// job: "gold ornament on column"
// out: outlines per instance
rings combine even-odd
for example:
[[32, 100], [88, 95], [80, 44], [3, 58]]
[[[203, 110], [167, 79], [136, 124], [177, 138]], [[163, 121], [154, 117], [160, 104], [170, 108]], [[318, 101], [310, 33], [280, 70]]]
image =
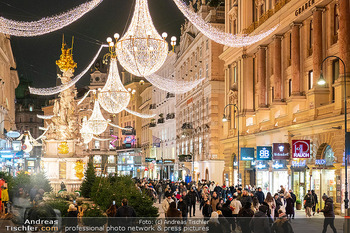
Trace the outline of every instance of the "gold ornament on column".
[[76, 171], [76, 174], [75, 174], [77, 178], [82, 179], [84, 176], [84, 162], [81, 160], [80, 160], [76, 161], [76, 162], [74, 170]]
[[61, 154], [68, 154], [69, 152], [69, 147], [67, 143], [68, 142], [61, 142], [59, 146], [58, 147], [58, 153]]
[[62, 50], [62, 54], [60, 55], [60, 59], [56, 61], [56, 65], [59, 67], [62, 72], [64, 72], [71, 69], [72, 71], [73, 73], [75, 68], [77, 67], [77, 63], [74, 62], [72, 53], [73, 49], [74, 37], [72, 39], [72, 46], [71, 48], [67, 48], [67, 46], [64, 40], [64, 34], [63, 36], [61, 52]]

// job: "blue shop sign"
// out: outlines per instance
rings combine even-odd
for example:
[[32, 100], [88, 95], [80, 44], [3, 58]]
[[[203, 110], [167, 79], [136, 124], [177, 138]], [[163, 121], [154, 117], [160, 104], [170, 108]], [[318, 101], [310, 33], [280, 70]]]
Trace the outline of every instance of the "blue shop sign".
[[254, 148], [241, 148], [241, 160], [244, 161], [250, 161], [254, 160], [254, 150], [255, 152]]
[[270, 146], [258, 146], [257, 149], [257, 160], [272, 160], [272, 147]]

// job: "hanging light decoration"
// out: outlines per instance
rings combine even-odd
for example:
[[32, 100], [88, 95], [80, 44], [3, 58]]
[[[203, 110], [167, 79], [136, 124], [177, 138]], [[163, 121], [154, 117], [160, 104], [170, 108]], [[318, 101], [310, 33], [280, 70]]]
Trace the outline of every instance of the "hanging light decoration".
[[82, 4], [66, 12], [56, 15], [49, 17], [45, 17], [37, 21], [33, 21], [29, 22], [10, 20], [0, 16], [0, 33], [2, 33], [14, 36], [26, 37], [30, 37], [37, 36], [49, 33], [60, 29], [74, 22], [93, 9], [100, 4], [104, 0], [93, 0]]
[[[157, 71], [163, 64], [166, 60], [169, 48], [166, 41], [167, 33], [164, 32], [161, 37], [154, 26], [150, 14], [147, 0], [136, 0], [135, 7], [132, 20], [128, 29], [124, 35], [119, 41], [119, 34], [115, 33], [114, 37], [116, 40], [115, 47], [116, 45], [116, 53], [120, 63], [128, 72], [140, 77], [143, 77], [151, 74]], [[111, 39], [109, 41], [113, 43]]]
[[261, 40], [269, 35], [276, 30], [279, 25], [277, 25], [269, 30], [259, 34], [250, 36], [246, 35], [235, 35], [228, 33], [226, 33], [208, 23], [203, 19], [201, 15], [197, 14], [187, 6], [187, 4], [182, 0], [173, 0], [177, 6], [187, 19], [200, 31], [206, 36], [210, 39], [218, 43], [231, 47], [242, 47], [251, 45]]
[[122, 83], [119, 74], [116, 57], [111, 57], [109, 72], [107, 80], [105, 86], [99, 91], [98, 95], [98, 99], [100, 104], [103, 109], [110, 113], [116, 114], [120, 112], [125, 109], [128, 105], [131, 99], [131, 95], [126, 89]]
[[156, 74], [151, 75], [144, 77], [156, 87], [160, 89], [171, 93], [178, 94], [183, 94], [191, 90], [201, 83], [205, 78], [197, 79], [199, 80], [190, 81], [178, 80], [177, 81], [175, 77], [171, 78], [165, 78], [160, 76]]
[[102, 134], [107, 128], [109, 122], [107, 121], [109, 120], [105, 120], [101, 112], [99, 102], [96, 98], [95, 102], [94, 107], [92, 114], [87, 122], [87, 126], [91, 133], [97, 135]]
[[88, 143], [92, 140], [93, 136], [92, 132], [91, 131], [88, 127], [87, 122], [87, 118], [85, 115], [82, 122], [82, 128], [80, 129], [80, 133], [83, 140], [83, 143], [87, 144]]

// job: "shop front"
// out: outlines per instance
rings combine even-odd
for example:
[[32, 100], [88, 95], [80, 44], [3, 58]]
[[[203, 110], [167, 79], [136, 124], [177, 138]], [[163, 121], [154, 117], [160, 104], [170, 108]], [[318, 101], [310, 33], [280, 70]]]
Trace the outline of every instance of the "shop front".
[[287, 168], [288, 161], [286, 160], [274, 160], [272, 164], [272, 187], [271, 189], [272, 193], [275, 193], [281, 190], [281, 185], [286, 189], [284, 190], [289, 190], [290, 188], [289, 183], [289, 179], [288, 166]]
[[302, 160], [292, 160], [291, 170], [292, 172], [292, 189], [294, 193], [299, 200], [303, 201], [304, 197], [306, 194], [308, 189], [310, 189], [310, 173], [309, 169], [306, 164], [306, 160], [304, 159]]
[[[260, 187], [265, 194], [268, 192], [271, 192], [271, 173], [269, 170], [269, 165], [267, 161], [257, 161], [255, 162], [256, 176], [256, 187]], [[253, 164], [254, 166], [254, 163]]]
[[120, 175], [129, 175], [133, 177], [136, 177], [141, 178], [142, 157], [140, 152], [136, 151], [131, 151], [127, 152], [119, 152], [117, 158], [117, 174]]

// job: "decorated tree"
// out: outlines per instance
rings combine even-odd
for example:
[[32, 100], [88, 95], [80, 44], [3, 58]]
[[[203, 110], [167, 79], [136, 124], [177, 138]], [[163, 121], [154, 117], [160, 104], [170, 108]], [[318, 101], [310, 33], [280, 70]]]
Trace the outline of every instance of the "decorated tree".
[[93, 164], [94, 163], [90, 162], [89, 161], [88, 166], [85, 172], [85, 178], [80, 188], [81, 194], [82, 196], [87, 198], [91, 197], [91, 190], [94, 183], [96, 179], [96, 176]]

